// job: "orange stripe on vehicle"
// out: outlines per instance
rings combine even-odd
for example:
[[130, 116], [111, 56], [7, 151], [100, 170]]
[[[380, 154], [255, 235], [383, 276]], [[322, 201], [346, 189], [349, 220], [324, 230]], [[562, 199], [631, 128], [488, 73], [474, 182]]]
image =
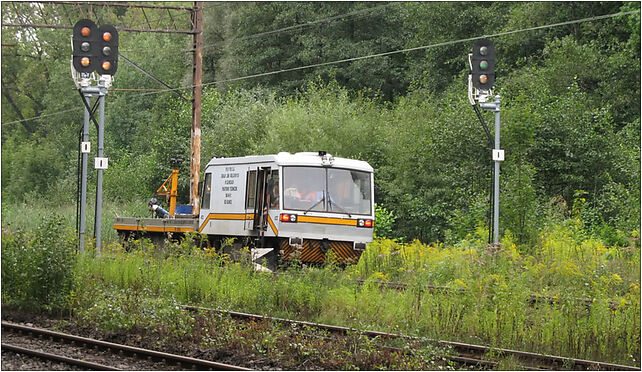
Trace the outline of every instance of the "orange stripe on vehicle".
[[113, 228], [117, 230], [141, 231], [160, 232], [185, 232], [194, 231], [194, 228], [188, 227], [172, 227], [150, 226], [143, 226], [139, 225], [135, 226], [129, 225], [113, 225]]
[[322, 245], [320, 241], [316, 240], [312, 240], [309, 245], [308, 256], [308, 261], [311, 262], [324, 262], [325, 260], [325, 255], [322, 250], [321, 247]]
[[321, 249], [309, 247], [311, 248], [305, 249], [304, 249], [301, 255], [301, 261], [308, 262], [323, 262], [324, 260], [324, 256], [320, 250]]
[[331, 243], [330, 245], [334, 252], [339, 256], [343, 258], [348, 258], [350, 255], [350, 253], [346, 248], [345, 244], [338, 242], [334, 243]]
[[250, 220], [254, 218], [254, 214], [250, 213], [210, 213], [204, 221], [199, 228], [199, 232], [202, 231], [206, 224], [211, 220]]
[[[310, 240], [304, 239], [302, 248], [299, 252], [297, 259], [303, 262], [312, 262], [321, 263], [325, 262], [327, 258], [322, 249], [322, 241], [318, 240]], [[329, 241], [329, 248], [333, 251], [338, 263], [344, 263], [353, 264], [357, 262], [362, 252], [353, 250], [353, 243], [342, 241]], [[282, 239], [279, 244], [280, 245], [282, 257], [287, 260], [295, 259], [291, 255], [296, 251], [295, 248], [289, 245], [288, 240]]]
[[211, 219], [220, 220], [242, 220], [253, 219], [253, 214], [240, 213], [214, 213], [209, 216], [213, 218]]
[[278, 230], [275, 225], [270, 216], [268, 214], [268, 222], [271, 228], [275, 235], [276, 236], [278, 236]]
[[327, 224], [342, 225], [353, 226], [357, 226], [357, 220], [350, 219], [346, 219], [330, 217], [324, 217], [304, 216], [300, 215], [298, 218], [298, 223], [312, 223]]
[[335, 246], [333, 246], [330, 248], [334, 254], [338, 257], [343, 258], [346, 256], [344, 251], [341, 246], [337, 245]]

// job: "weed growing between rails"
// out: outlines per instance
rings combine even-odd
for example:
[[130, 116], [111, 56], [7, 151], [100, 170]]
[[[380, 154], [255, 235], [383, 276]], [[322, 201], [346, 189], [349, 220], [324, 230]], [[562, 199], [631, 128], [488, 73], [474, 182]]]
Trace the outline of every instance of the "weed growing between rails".
[[[333, 324], [475, 343], [626, 364], [638, 364], [640, 317], [639, 278], [627, 271], [639, 270], [639, 246], [626, 249], [608, 248], [593, 240], [571, 241], [565, 229], [561, 228], [542, 234], [542, 245], [536, 249], [544, 253], [531, 256], [523, 255], [508, 237], [503, 241], [503, 250], [490, 250], [478, 240], [471, 239], [449, 247], [440, 244], [426, 245], [416, 242], [400, 244], [382, 238], [370, 245], [357, 265], [341, 269], [331, 264], [318, 268], [291, 267], [277, 275], [255, 272], [249, 262], [230, 262], [227, 256], [202, 247], [191, 238], [180, 243], [169, 243], [161, 250], [145, 240], [134, 241], [131, 251], [125, 253], [118, 244], [107, 245], [103, 256], [83, 256], [77, 268], [73, 306], [86, 320], [104, 324], [106, 328], [135, 326], [140, 324], [135, 305], [146, 301], [197, 305]], [[410, 284], [405, 291], [380, 289], [379, 280], [397, 280]], [[555, 303], [539, 302], [533, 305], [528, 302], [531, 293], [558, 297]], [[429, 290], [435, 284], [463, 290], [459, 293]], [[595, 300], [589, 307], [577, 302], [576, 297], [588, 297]], [[355, 278], [366, 279], [363, 285], [356, 284]]]
[[[639, 364], [640, 341], [640, 249], [636, 231], [629, 247], [606, 247], [600, 241], [578, 234], [574, 219], [555, 226], [541, 234], [539, 246], [521, 249], [514, 245], [509, 232], [498, 250], [486, 246], [480, 238], [471, 238], [451, 247], [440, 244], [425, 245], [418, 242], [399, 244], [390, 240], [378, 240], [369, 247], [351, 273], [363, 278], [378, 276], [384, 279], [408, 283], [407, 292], [415, 297], [410, 303], [415, 313], [409, 319], [419, 332], [460, 339], [468, 337], [470, 341], [599, 360], [611, 359], [630, 364]], [[528, 303], [532, 295], [554, 297], [556, 303], [538, 302], [532, 306]], [[446, 293], [434, 290], [431, 285], [445, 286], [453, 290]], [[593, 303], [588, 305], [577, 299], [587, 299]], [[522, 250], [536, 253], [530, 255], [522, 254]], [[410, 306], [404, 314], [413, 314]]]
[[[101, 256], [87, 255], [81, 258], [76, 268], [76, 285], [71, 301], [76, 319], [80, 326], [99, 330], [111, 334], [127, 334], [131, 332], [145, 334], [145, 339], [157, 340], [154, 346], [164, 348], [192, 342], [202, 351], [240, 354], [240, 360], [268, 360], [274, 365], [288, 369], [302, 369], [315, 366], [327, 369], [452, 369], [451, 365], [440, 357], [444, 352], [429, 345], [405, 354], [379, 350], [370, 338], [360, 334], [349, 335], [341, 339], [304, 336], [305, 330], [265, 322], [240, 324], [225, 315], [212, 313], [196, 314], [185, 310], [179, 305], [188, 303], [307, 319], [313, 319], [322, 311], [323, 301], [328, 299], [328, 287], [346, 284], [336, 280], [342, 272], [333, 267], [311, 270], [293, 269], [278, 277], [268, 274], [255, 272], [249, 263], [231, 263], [226, 256], [185, 241], [179, 244], [169, 244], [160, 250], [145, 240], [135, 241], [129, 252], [124, 252], [118, 244], [109, 245]], [[309, 331], [318, 337], [320, 331]]]
[[314, 315], [320, 311], [321, 305], [319, 294], [332, 286], [338, 286], [342, 282], [336, 280], [342, 272], [338, 270], [316, 269], [311, 273], [303, 269], [292, 269], [285, 275], [273, 276], [269, 274], [255, 272], [248, 257], [242, 262], [230, 262], [228, 256], [191, 243], [193, 239], [186, 239], [179, 243], [168, 243], [161, 249], [156, 248], [146, 239], [133, 241], [129, 252], [125, 252], [119, 244], [115, 243], [107, 246], [103, 255], [94, 257], [84, 257], [78, 268], [78, 276], [93, 282], [104, 283], [125, 289], [131, 289], [133, 294], [142, 291], [157, 296], [171, 296], [182, 303], [189, 304], [210, 304], [214, 303], [223, 308], [275, 314], [291, 314], [291, 310], [306, 315]]

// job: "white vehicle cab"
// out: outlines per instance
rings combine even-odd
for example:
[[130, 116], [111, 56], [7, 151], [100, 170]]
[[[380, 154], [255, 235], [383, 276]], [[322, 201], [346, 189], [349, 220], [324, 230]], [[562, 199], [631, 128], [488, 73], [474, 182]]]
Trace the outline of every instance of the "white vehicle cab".
[[279, 254], [282, 259], [296, 259], [303, 262], [325, 262], [330, 250], [336, 262], [345, 263], [356, 262], [367, 243], [373, 241], [374, 219], [374, 192], [373, 169], [366, 161], [338, 158], [322, 151], [290, 154], [283, 152], [276, 155], [250, 156], [230, 158], [214, 158], [207, 164], [202, 187], [198, 231], [209, 236], [210, 241], [219, 248], [224, 239], [235, 236], [238, 243], [266, 253]]

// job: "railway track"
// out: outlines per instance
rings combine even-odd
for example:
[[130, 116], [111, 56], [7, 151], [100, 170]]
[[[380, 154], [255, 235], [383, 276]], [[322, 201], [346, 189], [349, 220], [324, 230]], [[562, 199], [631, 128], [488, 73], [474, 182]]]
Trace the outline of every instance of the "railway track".
[[[243, 367], [146, 349], [62, 333], [40, 328], [16, 324], [2, 321], [3, 341], [9, 340], [1, 345], [2, 350], [54, 361], [84, 369], [105, 370], [139, 370], [143, 369], [156, 370], [183, 370], [187, 369], [202, 370], [228, 370], [235, 371], [250, 370]], [[96, 362], [97, 359], [103, 361], [109, 361], [109, 365]], [[73, 358], [62, 354], [80, 355], [80, 357]]]
[[345, 334], [352, 333], [360, 333], [372, 337], [379, 337], [385, 339], [397, 339], [401, 338], [410, 340], [435, 343], [450, 350], [456, 354], [445, 356], [450, 360], [462, 364], [493, 368], [499, 365], [498, 361], [507, 358], [514, 359], [522, 368], [530, 370], [600, 370], [639, 371], [640, 367], [609, 363], [543, 354], [500, 348], [495, 348], [486, 346], [439, 340], [435, 340], [412, 336], [377, 331], [363, 330], [347, 327], [265, 316], [260, 315], [194, 306], [183, 306], [186, 310], [199, 311], [208, 311], [226, 314], [232, 317], [246, 320], [267, 321], [310, 327], [324, 330], [329, 332]]
[[[535, 305], [539, 303], [544, 303], [553, 304], [560, 303], [562, 300], [556, 297], [544, 296], [534, 294], [530, 294], [526, 300], [531, 305]], [[461, 294], [466, 293], [470, 290], [462, 288], [453, 288], [445, 286], [431, 285], [425, 285], [424, 288], [431, 292], [457, 293]], [[390, 289], [402, 291], [407, 289], [408, 284], [400, 282], [393, 282], [377, 280], [373, 282], [380, 287]], [[573, 301], [590, 308], [594, 303], [594, 299], [584, 298], [574, 298]], [[609, 301], [609, 307], [613, 310], [621, 306], [623, 306], [613, 301]], [[366, 281], [363, 279], [357, 279], [356, 281], [359, 285], [363, 285]]]
[[75, 366], [80, 368], [92, 370], [105, 370], [110, 371], [119, 369], [99, 363], [94, 363], [82, 360], [42, 351], [31, 348], [23, 347], [11, 344], [1, 343], [1, 351], [9, 351], [15, 353], [38, 358], [44, 360], [56, 362], [71, 366]]

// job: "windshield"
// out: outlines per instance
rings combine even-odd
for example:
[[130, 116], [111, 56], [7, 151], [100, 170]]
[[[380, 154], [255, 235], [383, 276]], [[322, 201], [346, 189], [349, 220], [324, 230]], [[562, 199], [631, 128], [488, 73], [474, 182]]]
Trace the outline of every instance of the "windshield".
[[292, 166], [283, 168], [283, 188], [284, 208], [296, 210], [371, 215], [371, 178], [370, 173], [366, 172], [344, 169], [312, 167], [298, 167]]

